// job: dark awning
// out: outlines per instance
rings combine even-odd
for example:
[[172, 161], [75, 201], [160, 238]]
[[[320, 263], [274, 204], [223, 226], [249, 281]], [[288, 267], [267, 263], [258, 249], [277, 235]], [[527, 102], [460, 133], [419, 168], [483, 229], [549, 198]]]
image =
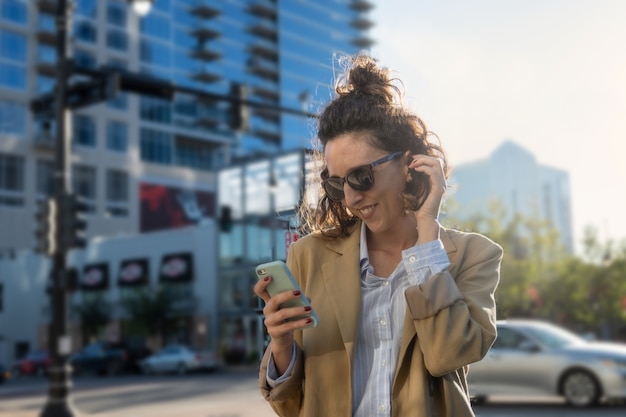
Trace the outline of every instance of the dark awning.
[[119, 286], [139, 286], [149, 284], [149, 263], [147, 258], [137, 258], [133, 259], [123, 260], [120, 264], [120, 268], [117, 281]]
[[80, 280], [80, 288], [85, 291], [94, 290], [100, 290], [108, 288], [109, 278], [109, 269], [107, 263], [92, 263], [84, 266], [82, 276]]
[[193, 280], [193, 261], [191, 253], [186, 252], [184, 253], [180, 253], [164, 255], [161, 262], [159, 273], [159, 278], [161, 282], [187, 282]]

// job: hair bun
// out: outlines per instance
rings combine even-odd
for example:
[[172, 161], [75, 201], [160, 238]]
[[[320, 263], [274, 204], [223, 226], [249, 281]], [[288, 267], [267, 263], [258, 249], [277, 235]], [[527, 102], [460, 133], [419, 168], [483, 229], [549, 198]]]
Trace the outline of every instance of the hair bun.
[[344, 96], [352, 94], [365, 98], [369, 98], [376, 102], [381, 102], [387, 104], [393, 104], [396, 98], [400, 96], [400, 91], [392, 82], [389, 69], [379, 67], [374, 58], [363, 54], [360, 54], [353, 57], [344, 57], [342, 64], [347, 70], [343, 72], [348, 76], [338, 79], [335, 88], [336, 91], [339, 96]]

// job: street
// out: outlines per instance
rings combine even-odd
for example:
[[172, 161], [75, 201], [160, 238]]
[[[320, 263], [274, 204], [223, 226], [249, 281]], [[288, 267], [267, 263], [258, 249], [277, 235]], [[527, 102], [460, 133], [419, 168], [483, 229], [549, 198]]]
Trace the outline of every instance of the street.
[[[256, 385], [256, 370], [252, 368], [230, 368], [214, 372], [182, 376], [174, 375], [148, 376], [135, 375], [112, 377], [102, 377], [88, 376], [75, 378], [71, 398], [77, 412], [75, 417], [273, 417], [274, 413], [261, 397]], [[476, 417], [595, 417], [623, 417], [626, 413], [626, 405], [605, 405], [591, 409], [573, 409], [567, 406], [559, 398], [522, 398], [499, 397], [475, 408]], [[38, 417], [46, 399], [48, 383], [46, 379], [33, 377], [8, 381], [0, 387], [0, 417]]]

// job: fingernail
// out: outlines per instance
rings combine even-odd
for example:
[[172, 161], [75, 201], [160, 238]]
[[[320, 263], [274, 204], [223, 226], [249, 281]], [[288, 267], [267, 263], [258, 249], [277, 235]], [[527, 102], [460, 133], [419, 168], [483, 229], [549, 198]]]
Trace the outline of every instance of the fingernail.
[[298, 296], [302, 293], [298, 290], [294, 290], [293, 293], [295, 296]]
[[306, 321], [306, 323], [312, 323], [313, 321], [313, 319], [311, 318], [307, 318]]
[[310, 306], [305, 306], [304, 308], [305, 312], [306, 310], [307, 312], [312, 310], [312, 307]]
[[263, 280], [266, 282], [270, 280], [272, 278], [270, 276], [266, 276]]

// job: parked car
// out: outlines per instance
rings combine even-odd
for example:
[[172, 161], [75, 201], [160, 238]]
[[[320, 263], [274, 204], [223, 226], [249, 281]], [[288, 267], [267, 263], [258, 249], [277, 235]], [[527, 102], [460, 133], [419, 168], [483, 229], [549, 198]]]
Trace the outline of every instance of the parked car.
[[145, 374], [173, 372], [180, 374], [185, 374], [192, 371], [205, 370], [214, 369], [217, 365], [217, 360], [215, 354], [210, 351], [195, 351], [183, 345], [170, 345], [165, 347], [155, 354], [148, 357], [141, 362], [142, 369]]
[[626, 346], [616, 343], [589, 341], [565, 329], [550, 323], [534, 320], [510, 320], [497, 322], [498, 336], [493, 346], [484, 359], [470, 366], [468, 381], [470, 392], [476, 402], [483, 402], [490, 396], [503, 394], [510, 395], [555, 395], [563, 397], [571, 406], [584, 407], [595, 405], [603, 399], [624, 399], [626, 395]]
[[12, 366], [12, 376], [17, 377], [24, 375], [36, 375], [41, 376], [46, 375], [50, 364], [50, 357], [47, 350], [35, 350], [27, 353], [25, 357], [21, 359]]
[[90, 373], [112, 375], [121, 374], [129, 365], [129, 361], [128, 354], [124, 348], [105, 342], [96, 342], [85, 346], [82, 350], [70, 356], [69, 363], [73, 369], [73, 373], [77, 375], [85, 373]]

